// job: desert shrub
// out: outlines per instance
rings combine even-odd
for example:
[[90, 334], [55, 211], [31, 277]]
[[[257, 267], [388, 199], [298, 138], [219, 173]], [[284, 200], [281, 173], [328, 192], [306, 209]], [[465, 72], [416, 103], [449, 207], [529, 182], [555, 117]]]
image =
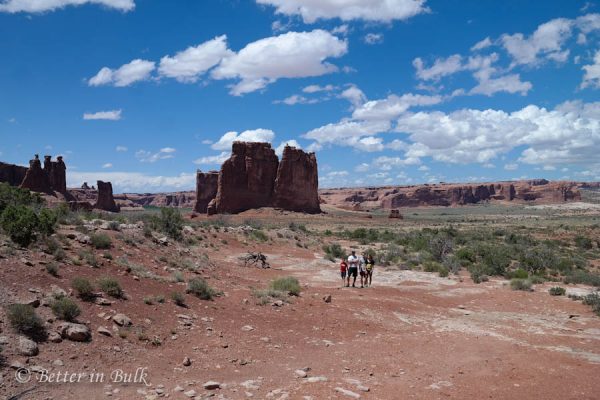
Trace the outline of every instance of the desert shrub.
[[7, 307], [7, 318], [11, 325], [17, 332], [32, 336], [36, 336], [42, 334], [45, 329], [42, 321], [36, 313], [34, 308], [32, 306], [24, 304], [12, 304]]
[[380, 264], [385, 266], [398, 263], [401, 260], [402, 256], [405, 252], [401, 247], [395, 244], [388, 244], [380, 251], [377, 254], [375, 261]]
[[599, 317], [600, 315], [600, 295], [597, 291], [584, 297], [582, 303], [583, 301], [583, 304], [591, 306], [594, 313], [595, 312]]
[[9, 206], [31, 206], [36, 208], [42, 205], [44, 201], [38, 193], [28, 191], [29, 190], [11, 186], [3, 181], [0, 185], [0, 213]]
[[269, 237], [264, 231], [260, 230], [254, 230], [250, 232], [250, 237], [257, 241], [261, 242], [265, 242], [268, 241]]
[[185, 280], [184, 274], [180, 271], [174, 271], [172, 275], [173, 275], [173, 281], [176, 282], [184, 282]]
[[152, 305], [153, 304], [153, 300], [154, 300], [151, 296], [147, 296], [143, 298], [144, 303], [148, 305]]
[[77, 253], [81, 262], [85, 262], [88, 265], [95, 268], [99, 266], [98, 261], [95, 256], [95, 254], [90, 251], [86, 250], [82, 250]]
[[40, 234], [44, 236], [48, 236], [54, 233], [58, 218], [54, 211], [47, 208], [40, 209], [38, 216], [38, 224], [37, 229]]
[[102, 233], [97, 233], [99, 234], [95, 234], [91, 235], [90, 239], [93, 246], [97, 249], [108, 249], [112, 246], [112, 241], [110, 237], [106, 234]]
[[115, 231], [119, 231], [120, 229], [120, 225], [119, 221], [109, 221], [108, 224], [108, 228], [111, 230]]
[[505, 242], [508, 244], [518, 245], [525, 246], [532, 246], [536, 244], [536, 241], [530, 236], [523, 235], [512, 233], [511, 233], [505, 236]]
[[177, 240], [181, 240], [183, 236], [182, 232], [184, 220], [179, 210], [175, 208], [168, 208], [164, 207], [160, 209], [160, 215], [158, 216], [157, 223], [158, 230], [159, 230], [171, 238]]
[[157, 295], [155, 298], [156, 302], [160, 304], [163, 304], [165, 301], [165, 296], [163, 295]]
[[338, 258], [342, 259], [346, 258], [346, 254], [344, 250], [339, 243], [332, 243], [328, 245], [323, 245], [322, 249], [326, 254], [325, 258], [333, 262]]
[[253, 297], [257, 298], [258, 304], [263, 305], [269, 304], [275, 300], [287, 301], [288, 294], [282, 291], [271, 289], [263, 289], [261, 290], [257, 289], [253, 289], [252, 292]]
[[67, 321], [71, 322], [75, 320], [79, 316], [81, 312], [79, 306], [71, 299], [66, 297], [62, 297], [53, 301], [50, 306], [52, 311], [57, 318]]
[[94, 298], [94, 288], [92, 284], [88, 279], [81, 277], [75, 277], [71, 282], [71, 286], [77, 293], [78, 297], [84, 300], [88, 301]]
[[600, 275], [596, 274], [583, 270], [575, 270], [564, 278], [564, 282], [568, 284], [585, 284], [593, 286], [600, 287]]
[[454, 244], [451, 238], [440, 234], [439, 234], [429, 239], [428, 245], [428, 249], [431, 254], [436, 261], [441, 262], [446, 256], [448, 254], [452, 252]]
[[179, 292], [172, 292], [171, 294], [171, 298], [176, 305], [181, 306], [185, 306], [185, 297], [183, 293]]
[[215, 290], [209, 286], [209, 284], [203, 279], [198, 277], [191, 279], [188, 283], [187, 293], [190, 293], [203, 300], [211, 300], [216, 294]]
[[450, 256], [445, 258], [442, 264], [443, 264], [443, 268], [447, 269], [450, 272], [454, 274], [458, 274], [459, 273], [461, 269], [461, 265], [460, 261], [457, 257], [453, 256]]
[[47, 264], [46, 265], [46, 271], [51, 275], [55, 277], [59, 276], [58, 275], [59, 269], [58, 264], [51, 262]]
[[560, 287], [556, 286], [549, 289], [549, 294], [553, 296], [562, 296], [566, 294], [566, 290], [562, 287]]
[[559, 259], [553, 250], [546, 246], [537, 246], [539, 247], [528, 248], [521, 256], [520, 262], [524, 268], [531, 273], [537, 273], [546, 269], [556, 269], [559, 263]]
[[119, 298], [123, 298], [123, 292], [121, 287], [118, 281], [111, 277], [103, 277], [98, 280], [98, 285], [101, 290], [108, 295], [112, 297]]
[[486, 271], [486, 268], [478, 264], [474, 264], [469, 267], [469, 269], [470, 275], [474, 283], [478, 284], [489, 280], [488, 276], [485, 271]]
[[27, 247], [35, 240], [38, 223], [38, 218], [35, 212], [30, 207], [19, 205], [9, 205], [4, 210], [0, 216], [0, 226], [5, 233], [10, 237], [12, 241], [23, 247]]
[[441, 266], [441, 264], [435, 261], [426, 261], [423, 265], [423, 271], [428, 272], [437, 272], [440, 270]]
[[448, 277], [449, 275], [449, 269], [444, 266], [440, 266], [438, 270], [438, 273], [440, 277]]
[[287, 293], [291, 295], [298, 296], [301, 291], [301, 287], [299, 281], [294, 277], [280, 277], [282, 278], [277, 278], [270, 283], [270, 288], [274, 290], [281, 291]]
[[510, 283], [512, 289], [515, 290], [526, 291], [530, 291], [532, 288], [532, 283], [531, 281], [527, 279], [523, 279], [513, 278]]
[[593, 243], [591, 239], [585, 236], [579, 235], [574, 238], [575, 245], [580, 248], [583, 249], [588, 250], [593, 248]]
[[476, 260], [476, 255], [472, 248], [466, 247], [462, 247], [455, 252], [455, 256], [460, 260], [467, 260], [471, 262], [475, 262]]
[[496, 245], [488, 245], [482, 244], [477, 247], [478, 254], [481, 258], [481, 262], [485, 268], [485, 273], [489, 275], [504, 275], [506, 270], [510, 266], [511, 260], [510, 251], [506, 246]]
[[509, 278], [526, 279], [529, 277], [529, 273], [523, 269], [522, 268], [518, 268], [510, 273], [508, 276]]
[[541, 275], [531, 275], [529, 278], [529, 279], [532, 283], [533, 284], [540, 284], [545, 282], [547, 280]]

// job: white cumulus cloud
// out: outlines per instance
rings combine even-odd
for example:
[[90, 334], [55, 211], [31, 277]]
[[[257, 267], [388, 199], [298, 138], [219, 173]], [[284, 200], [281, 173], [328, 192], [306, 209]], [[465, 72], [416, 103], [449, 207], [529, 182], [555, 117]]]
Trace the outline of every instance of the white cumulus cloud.
[[71, 171], [67, 175], [67, 183], [69, 187], [79, 187], [84, 182], [94, 182], [100, 180], [112, 182], [114, 193], [135, 193], [162, 192], [191, 190], [195, 187], [196, 173], [183, 173], [173, 176], [156, 176], [135, 172], [126, 172], [104, 171], [93, 172]]
[[173, 158], [176, 151], [176, 149], [170, 147], [166, 147], [159, 150], [158, 152], [154, 153], [144, 150], [139, 150], [135, 153], [135, 157], [142, 162], [146, 162], [153, 163], [160, 160]]
[[218, 141], [211, 145], [211, 148], [217, 150], [230, 150], [234, 141], [256, 142], [271, 142], [275, 137], [275, 133], [271, 130], [259, 128], [254, 130], [247, 130], [240, 133], [233, 131], [225, 133]]
[[216, 79], [236, 79], [240, 81], [231, 87], [231, 95], [241, 95], [262, 89], [281, 78], [297, 78], [318, 76], [338, 71], [338, 67], [325, 61], [329, 58], [337, 58], [346, 54], [348, 46], [346, 41], [339, 38], [324, 30], [314, 30], [310, 32], [289, 32], [276, 36], [258, 40], [247, 45], [237, 53], [233, 53], [222, 60], [221, 64], [212, 71], [212, 77]]
[[129, 63], [125, 64], [117, 69], [112, 69], [104, 66], [96, 75], [88, 80], [88, 85], [93, 86], [112, 85], [118, 87], [123, 87], [128, 86], [136, 82], [146, 80], [150, 78], [151, 74], [155, 69], [155, 62], [139, 59], [135, 59]]
[[226, 161], [230, 156], [230, 152], [224, 151], [220, 153], [221, 154], [211, 156], [207, 156], [199, 158], [194, 161], [194, 164], [201, 165], [219, 165]]
[[299, 15], [307, 23], [312, 23], [319, 19], [331, 19], [338, 18], [344, 21], [359, 20], [382, 22], [390, 22], [396, 20], [405, 20], [414, 16], [429, 11], [425, 5], [425, 0], [256, 0], [258, 4], [269, 5], [275, 7], [278, 14], [291, 15]]
[[194, 47], [190, 47], [172, 56], [166, 56], [161, 59], [158, 71], [160, 75], [178, 80], [185, 83], [196, 82], [198, 78], [210, 69], [220, 63], [222, 59], [232, 53], [227, 47], [227, 35], [222, 35]]
[[92, 113], [83, 113], [83, 120], [107, 120], [116, 121], [121, 119], [122, 110], [118, 109], [120, 110], [103, 111]]
[[52, 11], [69, 6], [78, 6], [86, 4], [98, 4], [110, 8], [125, 12], [133, 10], [135, 6], [134, 0], [4, 0], [0, 2], [0, 12], [16, 13], [18, 12], [39, 13]]
[[600, 88], [600, 49], [595, 54], [593, 61], [593, 64], [585, 65], [581, 68], [585, 71], [584, 75], [583, 80], [580, 87], [583, 89], [589, 87], [596, 88]]

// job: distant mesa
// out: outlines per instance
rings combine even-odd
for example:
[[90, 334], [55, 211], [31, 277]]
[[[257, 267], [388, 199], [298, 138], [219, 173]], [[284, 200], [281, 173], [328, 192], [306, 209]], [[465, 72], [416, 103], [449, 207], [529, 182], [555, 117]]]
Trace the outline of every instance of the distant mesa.
[[284, 148], [281, 163], [270, 143], [254, 142], [233, 142], [231, 157], [223, 163], [219, 172], [211, 171], [206, 173], [197, 171], [196, 202], [193, 210], [211, 215], [227, 213], [232, 214], [263, 207], [273, 207], [289, 211], [309, 213], [321, 213], [318, 192], [318, 171], [315, 153], [306, 153], [300, 149], [288, 146]]

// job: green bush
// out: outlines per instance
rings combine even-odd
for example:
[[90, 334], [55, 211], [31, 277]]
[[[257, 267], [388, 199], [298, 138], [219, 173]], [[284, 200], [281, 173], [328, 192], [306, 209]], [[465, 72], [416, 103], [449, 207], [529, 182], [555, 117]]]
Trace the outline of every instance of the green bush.
[[527, 291], [531, 291], [532, 287], [532, 283], [531, 281], [527, 279], [523, 279], [513, 278], [510, 283], [512, 289], [515, 290]]
[[105, 293], [110, 296], [117, 298], [123, 298], [123, 293], [122, 288], [117, 280], [111, 277], [104, 277], [98, 280], [98, 284], [99, 288]]
[[472, 264], [469, 268], [470, 275], [474, 283], [478, 284], [483, 282], [487, 282], [489, 280], [488, 276], [485, 272], [485, 268], [478, 264]]
[[187, 293], [190, 293], [203, 300], [210, 300], [217, 294], [208, 284], [204, 279], [200, 278], [192, 278], [188, 283]]
[[600, 275], [596, 274], [583, 270], [575, 270], [564, 278], [564, 282], [568, 284], [585, 284], [593, 286], [600, 287]]
[[328, 245], [323, 245], [322, 249], [326, 254], [326, 258], [334, 262], [337, 258], [342, 259], [346, 258], [346, 254], [344, 250], [339, 243], [333, 243]]
[[108, 249], [111, 247], [112, 243], [110, 236], [106, 234], [102, 233], [97, 233], [99, 234], [95, 234], [91, 235], [90, 239], [93, 246], [97, 249]]
[[181, 306], [185, 306], [185, 295], [180, 292], [172, 292], [171, 294], [171, 298], [176, 305]]
[[525, 279], [527, 279], [529, 276], [528, 272], [521, 268], [517, 269], [510, 274], [509, 273], [510, 278]]
[[574, 241], [576, 246], [582, 249], [588, 250], [593, 248], [593, 243], [591, 239], [587, 237], [580, 235], [579, 235], [575, 237]]
[[56, 213], [54, 211], [47, 208], [40, 209], [38, 216], [38, 225], [37, 230], [44, 236], [48, 236], [54, 233], [58, 218]]
[[184, 220], [179, 210], [175, 208], [160, 208], [160, 215], [157, 222], [159, 230], [171, 238], [177, 240], [181, 240], [183, 236], [182, 232]]
[[592, 307], [593, 312], [600, 316], [600, 295], [597, 291], [584, 297], [583, 300], [583, 304], [588, 305]]
[[493, 275], [504, 275], [511, 262], [510, 250], [506, 246], [496, 245], [482, 245], [477, 248], [482, 263], [485, 268], [486, 274]]
[[254, 230], [250, 232], [250, 237], [257, 241], [261, 242], [265, 242], [268, 241], [269, 237], [266, 233], [261, 230]]
[[449, 269], [444, 266], [440, 266], [439, 270], [438, 268], [438, 273], [440, 277], [448, 277], [449, 275]]
[[298, 296], [301, 291], [301, 287], [299, 281], [294, 277], [282, 277], [276, 279], [271, 282], [270, 288], [274, 290], [285, 292], [291, 295]]
[[426, 272], [438, 272], [442, 266], [441, 265], [441, 264], [435, 261], [425, 261], [423, 265], [423, 271]]
[[66, 297], [62, 297], [53, 301], [50, 306], [55, 316], [60, 319], [71, 322], [75, 320], [79, 316], [81, 312], [79, 306], [71, 299]]
[[57, 264], [52, 262], [46, 264], [46, 271], [51, 275], [55, 277], [57, 277], [58, 276], [59, 268]]
[[12, 304], [7, 307], [7, 318], [11, 325], [17, 332], [32, 336], [37, 336], [41, 334], [45, 331], [43, 323], [39, 316], [36, 314], [35, 310], [32, 306], [24, 304]]
[[80, 298], [87, 301], [94, 299], [94, 288], [92, 284], [88, 279], [81, 277], [76, 277], [71, 281], [71, 286], [77, 293]]
[[560, 260], [552, 249], [546, 246], [539, 246], [526, 250], [521, 256], [521, 263], [525, 269], [531, 273], [537, 273], [547, 269], [555, 269], [558, 267]]
[[12, 241], [23, 247], [27, 247], [35, 240], [38, 223], [38, 218], [36, 214], [31, 208], [20, 205], [21, 206], [8, 205], [4, 210], [0, 216], [0, 226], [5, 233], [10, 237]]
[[553, 296], [562, 296], [566, 294], [566, 290], [564, 288], [556, 286], [549, 289], [549, 294]]
[[455, 256], [460, 260], [467, 260], [471, 262], [475, 262], [476, 260], [476, 255], [472, 248], [466, 247], [462, 247], [455, 252]]
[[45, 203], [43, 199], [38, 193], [28, 191], [29, 190], [11, 186], [3, 181], [0, 185], [0, 213], [9, 206], [30, 206], [34, 208], [38, 208]]

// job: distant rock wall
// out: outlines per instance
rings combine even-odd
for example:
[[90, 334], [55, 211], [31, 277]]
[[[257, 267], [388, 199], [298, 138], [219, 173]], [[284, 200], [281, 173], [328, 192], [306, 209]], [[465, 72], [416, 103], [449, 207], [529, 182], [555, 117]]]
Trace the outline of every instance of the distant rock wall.
[[218, 171], [211, 171], [204, 173], [200, 171], [197, 171], [196, 178], [196, 197], [194, 207], [194, 211], [201, 213], [207, 213], [208, 204], [217, 196], [219, 173]]
[[0, 162], [0, 182], [5, 182], [12, 186], [20, 186], [24, 179], [27, 172], [27, 168], [17, 165]]
[[19, 166], [0, 162], [0, 182], [5, 182], [13, 186], [19, 186], [33, 191], [50, 194], [57, 192], [67, 194], [66, 183], [66, 166], [61, 156], [57, 157], [57, 161], [52, 161], [51, 156], [45, 155], [43, 167], [38, 155], [36, 154], [33, 159], [29, 161], [29, 168]]
[[35, 192], [47, 193], [49, 194], [53, 192], [49, 177], [46, 171], [42, 169], [41, 162], [37, 153], [29, 163], [29, 167], [23, 180], [20, 186]]

